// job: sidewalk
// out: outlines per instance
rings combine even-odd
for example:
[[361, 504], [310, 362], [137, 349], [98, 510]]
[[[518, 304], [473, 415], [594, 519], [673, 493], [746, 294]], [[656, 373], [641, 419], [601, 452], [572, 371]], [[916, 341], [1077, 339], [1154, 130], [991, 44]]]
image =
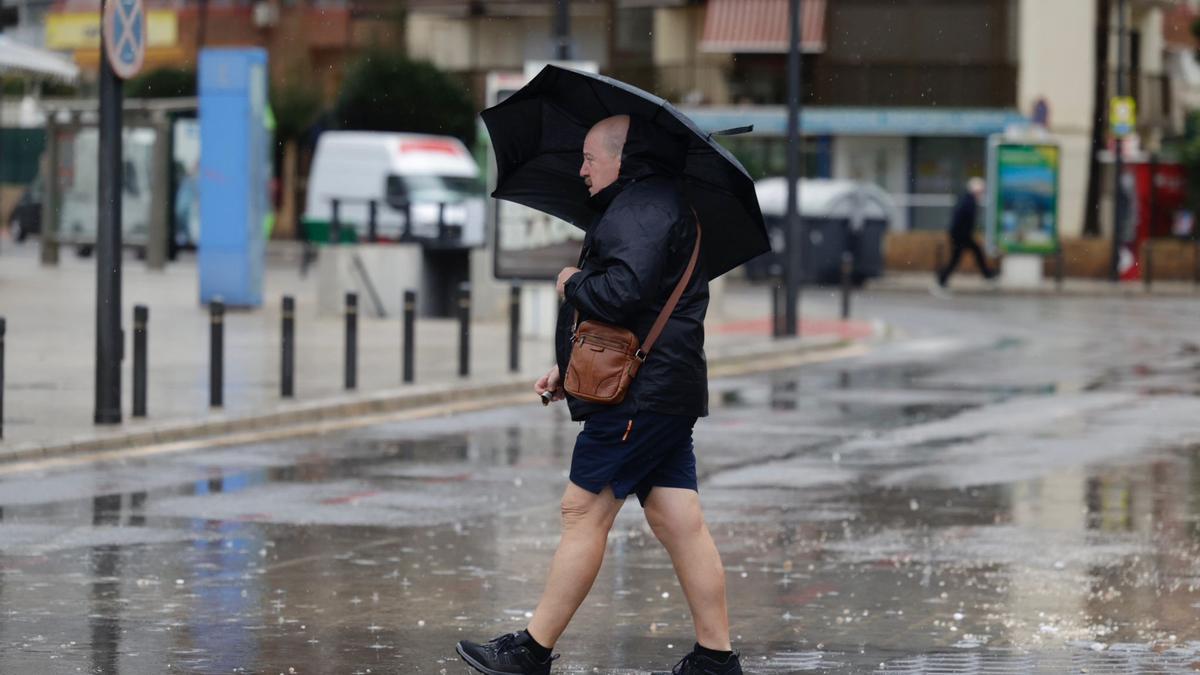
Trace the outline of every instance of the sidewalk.
[[[316, 274], [301, 279], [293, 250], [273, 246], [266, 265], [264, 307], [253, 311], [227, 311], [225, 323], [225, 386], [223, 410], [208, 407], [209, 316], [200, 304], [194, 256], [185, 256], [162, 272], [150, 272], [142, 262], [128, 256], [123, 267], [123, 323], [127, 334], [122, 389], [124, 423], [106, 428], [93, 425], [95, 349], [95, 261], [64, 253], [57, 269], [39, 266], [36, 243], [19, 247], [7, 244], [0, 253], [0, 315], [7, 319], [5, 354], [4, 439], [0, 443], [0, 459], [14, 459], [172, 441], [246, 429], [268, 427], [460, 400], [463, 396], [493, 396], [524, 391], [553, 364], [553, 348], [548, 339], [524, 339], [521, 346], [521, 374], [508, 373], [508, 327], [506, 321], [475, 322], [471, 327], [471, 376], [458, 377], [458, 326], [454, 320], [418, 320], [416, 340], [416, 384], [404, 386], [401, 381], [401, 321], [359, 314], [358, 391], [343, 391], [344, 325], [341, 318], [316, 316]], [[874, 326], [864, 322], [806, 320], [800, 340], [774, 341], [769, 337], [769, 302], [766, 292], [731, 285], [724, 302], [715, 304], [708, 321], [708, 354], [713, 365], [768, 355], [831, 347], [874, 334]], [[135, 304], [148, 305], [148, 418], [131, 419], [132, 309]], [[280, 298], [287, 293], [296, 299], [296, 351], [295, 400], [285, 401], [280, 398]]]
[[[1005, 286], [1001, 283], [988, 283], [977, 273], [956, 273], [949, 281], [950, 294], [975, 295], [979, 294], [1029, 296], [1062, 294], [1068, 296], [1091, 297], [1126, 297], [1159, 296], [1169, 297], [1192, 296], [1200, 297], [1200, 287], [1191, 281], [1157, 281], [1152, 284], [1151, 291], [1147, 291], [1142, 281], [1122, 282], [1117, 285], [1102, 279], [1065, 278], [1060, 289], [1053, 276], [1046, 277], [1040, 286], [1027, 288]], [[867, 282], [870, 291], [889, 292], [928, 293], [934, 278], [933, 273], [917, 272], [888, 272], [885, 276]]]

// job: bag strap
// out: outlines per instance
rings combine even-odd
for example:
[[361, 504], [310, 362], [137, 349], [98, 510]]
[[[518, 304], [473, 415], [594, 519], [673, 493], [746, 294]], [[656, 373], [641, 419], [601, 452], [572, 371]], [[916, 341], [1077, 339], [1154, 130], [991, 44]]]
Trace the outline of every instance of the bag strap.
[[[698, 215], [693, 206], [692, 211], [696, 221], [697, 233], [697, 239], [688, 265], [682, 277], [671, 294], [652, 327], [643, 344], [636, 354], [637, 359], [644, 362], [653, 345], [657, 340], [682, 296], [693, 275], [700, 254], [702, 229]], [[580, 313], [576, 309], [574, 319], [574, 326], [573, 330], [578, 328]]]
[[698, 260], [701, 247], [702, 230], [698, 215], [693, 206], [692, 211], [696, 221], [697, 239], [689, 262], [684, 274], [676, 286], [652, 327], [641, 348], [637, 353], [637, 358], [644, 362], [648, 354], [664, 329], [668, 320], [676, 307], [692, 277]]

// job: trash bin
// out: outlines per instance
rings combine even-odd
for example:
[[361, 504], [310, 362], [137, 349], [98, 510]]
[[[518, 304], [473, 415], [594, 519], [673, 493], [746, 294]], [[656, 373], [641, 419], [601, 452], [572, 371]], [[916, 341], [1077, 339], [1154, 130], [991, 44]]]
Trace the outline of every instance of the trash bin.
[[[854, 254], [853, 278], [856, 284], [881, 275], [883, 271], [883, 237], [896, 218], [896, 208], [890, 196], [875, 184], [852, 180], [804, 179], [799, 182], [801, 223], [803, 242], [801, 281], [805, 283], [832, 284], [839, 282], [842, 252], [849, 250]], [[768, 178], [756, 182], [756, 191], [772, 244], [772, 251], [745, 264], [747, 276], [752, 280], [783, 277], [786, 258], [786, 178]]]

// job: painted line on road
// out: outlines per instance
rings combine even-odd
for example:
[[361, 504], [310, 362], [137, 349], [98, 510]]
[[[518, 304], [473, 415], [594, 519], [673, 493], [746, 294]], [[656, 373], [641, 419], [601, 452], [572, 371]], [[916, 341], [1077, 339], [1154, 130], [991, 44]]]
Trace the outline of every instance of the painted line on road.
[[[306, 423], [273, 429], [238, 432], [227, 435], [178, 441], [128, 448], [0, 464], [0, 476], [72, 467], [104, 461], [122, 461], [190, 451], [254, 444], [327, 434], [375, 425], [452, 415], [527, 403], [532, 407], [534, 396], [531, 392], [487, 397], [464, 401], [424, 406], [402, 411], [359, 416], [345, 419]], [[862, 356], [872, 351], [866, 345], [855, 344], [833, 349], [745, 359], [734, 363], [722, 364], [710, 368], [710, 378], [726, 378]]]

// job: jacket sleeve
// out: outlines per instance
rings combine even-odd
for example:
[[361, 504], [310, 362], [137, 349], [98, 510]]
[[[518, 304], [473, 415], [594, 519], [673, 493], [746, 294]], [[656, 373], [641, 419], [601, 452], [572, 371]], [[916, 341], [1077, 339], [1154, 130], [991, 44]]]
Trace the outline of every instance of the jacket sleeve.
[[589, 270], [573, 275], [565, 285], [565, 298], [583, 314], [610, 323], [621, 325], [638, 310], [652, 303], [660, 285], [668, 253], [674, 219], [663, 209], [652, 205], [637, 204], [605, 214], [612, 222], [606, 223], [599, 249], [604, 252], [599, 269]]

